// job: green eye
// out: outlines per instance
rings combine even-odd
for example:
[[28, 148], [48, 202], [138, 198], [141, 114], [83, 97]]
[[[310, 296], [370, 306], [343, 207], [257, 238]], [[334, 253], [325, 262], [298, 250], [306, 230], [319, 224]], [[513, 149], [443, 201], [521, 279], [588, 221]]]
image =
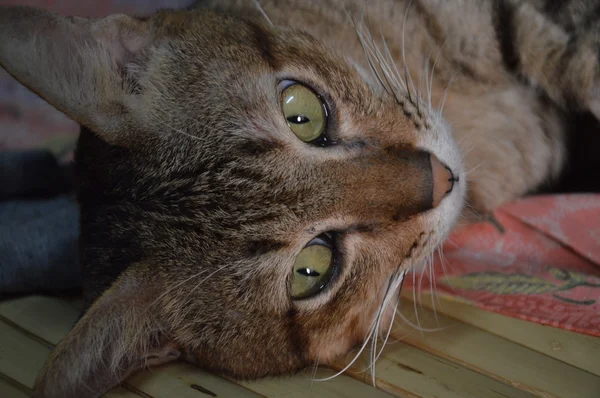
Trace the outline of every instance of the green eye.
[[333, 250], [322, 238], [316, 238], [306, 247], [299, 253], [294, 263], [290, 294], [293, 299], [300, 299], [309, 297], [317, 293], [328, 284], [333, 275], [334, 267], [334, 261]]
[[282, 105], [284, 116], [288, 125], [295, 135], [301, 140], [305, 142], [310, 142], [319, 138], [325, 131], [327, 115], [325, 105], [313, 91], [302, 85], [298, 84], [294, 84], [283, 91], [282, 96]]

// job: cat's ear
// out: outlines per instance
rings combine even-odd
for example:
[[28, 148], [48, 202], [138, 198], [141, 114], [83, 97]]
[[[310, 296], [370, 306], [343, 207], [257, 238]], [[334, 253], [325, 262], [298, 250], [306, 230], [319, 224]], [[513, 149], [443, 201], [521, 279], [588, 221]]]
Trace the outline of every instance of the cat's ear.
[[179, 347], [173, 341], [153, 304], [161, 294], [141, 265], [125, 272], [90, 308], [69, 333], [59, 344], [51, 354], [36, 381], [33, 394], [33, 398], [97, 398], [111, 388], [119, 384], [131, 374], [145, 367], [169, 362], [177, 359], [180, 355]]
[[62, 16], [39, 9], [29, 7], [15, 6], [11, 7], [0, 7], [0, 65], [18, 80], [58, 109], [76, 121], [101, 135], [110, 142], [117, 138], [126, 124], [132, 97], [123, 72], [127, 64], [154, 41], [154, 31], [152, 23], [123, 15], [115, 15], [102, 19], [91, 19]]

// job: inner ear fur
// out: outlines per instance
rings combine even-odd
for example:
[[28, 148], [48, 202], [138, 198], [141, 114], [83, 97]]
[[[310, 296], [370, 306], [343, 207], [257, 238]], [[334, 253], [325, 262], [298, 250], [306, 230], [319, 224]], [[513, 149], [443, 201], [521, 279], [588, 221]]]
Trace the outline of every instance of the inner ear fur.
[[157, 283], [147, 277], [153, 274], [143, 265], [137, 265], [124, 273], [89, 309], [51, 354], [35, 382], [33, 398], [90, 398], [99, 397], [111, 388], [119, 384], [130, 375], [148, 366], [165, 363], [178, 359], [180, 355], [180, 348], [173, 340], [160, 314], [153, 305], [162, 292]]
[[155, 38], [152, 19], [142, 20], [124, 15], [115, 15], [101, 19], [91, 19], [61, 16], [44, 10], [22, 6], [0, 7], [0, 65], [19, 81], [61, 111], [79, 123], [91, 129], [109, 141], [117, 141], [119, 134], [124, 134], [128, 115], [131, 111], [132, 94], [122, 72], [125, 65], [152, 44]]

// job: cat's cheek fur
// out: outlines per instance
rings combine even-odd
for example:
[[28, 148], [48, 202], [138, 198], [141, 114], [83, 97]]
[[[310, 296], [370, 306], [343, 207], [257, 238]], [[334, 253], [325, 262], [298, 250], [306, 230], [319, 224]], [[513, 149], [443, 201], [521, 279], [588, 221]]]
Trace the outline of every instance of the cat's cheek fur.
[[[353, 348], [358, 348], [371, 338], [375, 326], [378, 334], [386, 334], [390, 327], [399, 297], [399, 284], [390, 289], [392, 281], [399, 281], [392, 276], [421, 264], [432, 251], [437, 241], [432, 236], [432, 221], [427, 216], [421, 215], [370, 235], [353, 236], [350, 246], [354, 247], [354, 252], [343, 284], [330, 300], [312, 311], [307, 311], [305, 316], [299, 318], [299, 324], [309, 337], [307, 341], [308, 360], [333, 366], [345, 366], [349, 358], [345, 355]], [[375, 253], [368, 249], [377, 244], [387, 249]]]
[[[379, 301], [374, 301], [368, 306], [364, 306], [356, 310], [348, 312], [344, 314], [336, 315], [338, 321], [333, 329], [327, 333], [316, 335], [309, 344], [308, 349], [308, 357], [315, 363], [333, 365], [339, 364], [343, 358], [350, 350], [363, 344], [368, 337], [374, 316], [377, 312], [379, 305]], [[381, 324], [382, 330], [388, 330], [384, 328], [389, 325], [391, 318], [388, 306], [387, 316], [382, 320]]]

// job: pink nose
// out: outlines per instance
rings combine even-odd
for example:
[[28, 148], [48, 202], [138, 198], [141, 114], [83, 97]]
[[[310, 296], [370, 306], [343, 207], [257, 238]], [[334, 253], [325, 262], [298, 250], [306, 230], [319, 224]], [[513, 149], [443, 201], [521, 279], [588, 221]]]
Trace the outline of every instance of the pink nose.
[[455, 183], [459, 181], [458, 177], [455, 177], [450, 168], [441, 163], [441, 162], [434, 154], [430, 154], [433, 182], [433, 207], [437, 207], [446, 196], [452, 192]]

